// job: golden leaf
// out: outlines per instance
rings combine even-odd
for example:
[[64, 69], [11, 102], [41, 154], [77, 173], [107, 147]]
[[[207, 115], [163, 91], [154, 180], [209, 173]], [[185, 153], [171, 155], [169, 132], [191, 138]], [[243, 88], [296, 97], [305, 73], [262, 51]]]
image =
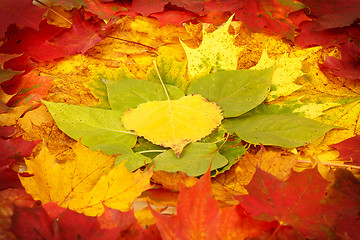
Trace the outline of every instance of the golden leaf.
[[39, 200], [43, 203], [52, 202], [56, 202], [60, 206], [93, 216], [102, 214], [104, 205], [113, 208], [123, 211], [128, 211], [134, 200], [137, 197], [145, 190], [150, 188], [149, 180], [152, 174], [151, 170], [142, 174], [140, 172], [130, 173], [123, 164], [113, 168], [114, 161], [114, 157], [108, 156], [100, 152], [93, 152], [78, 142], [73, 149], [75, 155], [74, 159], [62, 162], [49, 152], [49, 150], [44, 146], [37, 157], [32, 160], [26, 160], [27, 171], [34, 176], [28, 177], [20, 177], [22, 184], [28, 193], [32, 195], [35, 200]]
[[135, 109], [131, 109], [125, 112], [122, 118], [123, 125], [128, 130], [133, 130], [139, 135], [156, 144], [172, 148], [177, 156], [179, 157], [184, 147], [189, 143], [197, 141], [211, 133], [216, 127], [220, 125], [222, 118], [221, 109], [214, 103], [207, 102], [201, 95], [193, 95], [183, 97], [177, 100], [154, 101], [141, 104]]

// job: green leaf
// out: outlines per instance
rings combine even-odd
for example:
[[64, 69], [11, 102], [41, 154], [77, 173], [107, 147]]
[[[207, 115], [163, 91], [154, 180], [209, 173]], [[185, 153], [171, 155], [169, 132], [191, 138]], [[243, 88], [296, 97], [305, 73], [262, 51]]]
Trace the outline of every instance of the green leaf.
[[[222, 173], [231, 168], [246, 151], [247, 149], [246, 150], [245, 146], [241, 145], [241, 141], [240, 139], [236, 139], [232, 141], [228, 141], [220, 148], [219, 152], [228, 159], [229, 163], [225, 166], [218, 170], [219, 173]], [[221, 145], [219, 142], [218, 145], [220, 144]]]
[[[167, 100], [166, 94], [160, 83], [156, 83], [143, 80], [135, 79], [123, 79], [125, 80], [114, 81], [104, 80], [107, 87], [108, 97], [110, 105], [113, 110], [125, 111], [131, 108], [136, 108], [139, 104], [144, 103], [151, 101], [160, 101]], [[165, 85], [168, 91], [171, 99], [175, 100], [180, 98], [184, 96], [184, 93], [178, 88], [174, 86], [170, 85]]]
[[149, 158], [144, 156], [140, 153], [132, 153], [130, 154], [126, 154], [118, 156], [115, 160], [115, 166], [116, 166], [125, 161], [125, 165], [129, 171], [134, 171], [139, 168], [143, 166], [152, 162], [153, 161]]
[[[185, 92], [190, 82], [186, 76], [186, 61], [181, 62], [177, 62], [173, 56], [161, 55], [157, 58], [157, 63], [159, 72], [164, 83], [166, 84], [173, 85], [179, 88]], [[155, 68], [155, 67], [148, 71], [147, 78], [148, 81], [159, 83], [159, 77]]]
[[118, 142], [106, 142], [101, 144], [95, 145], [90, 147], [90, 150], [95, 151], [101, 151], [106, 154], [110, 155], [117, 154], [129, 154], [133, 153], [132, 149], [128, 146], [124, 144], [117, 141]]
[[[105, 154], [109, 150], [114, 155], [114, 151], [108, 149], [113, 145], [112, 149], [116, 148], [123, 149], [118, 146], [124, 146], [131, 148], [136, 144], [137, 136], [133, 133], [128, 131], [122, 126], [121, 119], [122, 112], [118, 111], [98, 108], [64, 104], [66, 103], [55, 103], [43, 101], [54, 119], [59, 129], [75, 140], [79, 140], [81, 137], [81, 142], [88, 147], [93, 147], [98, 150], [104, 150]], [[102, 149], [100, 147], [103, 143], [105, 147]]]
[[295, 115], [289, 114], [285, 115], [273, 114], [268, 115], [258, 114], [254, 114], [251, 112], [237, 118], [227, 119], [223, 122], [225, 129], [232, 133], [235, 132], [240, 138], [252, 144], [257, 144], [281, 146], [281, 147], [290, 148], [302, 146], [310, 143], [319, 138], [327, 132], [335, 127], [316, 121]]
[[199, 176], [205, 173], [209, 168], [211, 163], [211, 170], [223, 167], [228, 163], [227, 159], [217, 151], [218, 147], [212, 143], [204, 143], [194, 142], [185, 147], [182, 153], [180, 158], [177, 158], [173, 150], [169, 150], [165, 152], [160, 154], [153, 159], [154, 163], [154, 171], [158, 171], [162, 170], [170, 172], [174, 172], [181, 171], [185, 173], [190, 176]]
[[224, 117], [235, 117], [247, 112], [257, 106], [265, 100], [270, 90], [273, 69], [270, 68], [262, 70], [244, 70], [222, 71], [210, 74], [193, 81], [189, 87], [188, 94], [198, 94], [217, 104], [222, 108]]

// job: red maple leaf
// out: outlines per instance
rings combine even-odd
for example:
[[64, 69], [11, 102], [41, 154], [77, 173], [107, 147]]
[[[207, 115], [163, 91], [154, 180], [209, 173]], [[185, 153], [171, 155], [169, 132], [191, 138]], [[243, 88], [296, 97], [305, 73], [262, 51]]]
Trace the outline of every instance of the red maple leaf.
[[12, 135], [15, 134], [15, 128], [11, 127], [0, 127], [1, 136], [0, 137], [0, 154], [1, 152], [0, 161], [0, 190], [6, 189], [10, 187], [17, 188], [23, 188], [17, 174], [12, 168], [12, 165], [18, 161], [23, 159], [23, 157], [27, 157], [31, 155], [33, 148], [42, 140], [34, 141], [28, 141], [24, 140], [21, 136], [19, 137], [12, 138]]
[[346, 159], [351, 158], [354, 163], [358, 165], [360, 165], [360, 135], [356, 135], [356, 136], [345, 140], [339, 143], [331, 145], [331, 147], [333, 147], [337, 149], [340, 153], [340, 157]]
[[250, 217], [243, 213], [241, 208], [231, 207], [233, 208], [220, 209], [216, 201], [212, 196], [210, 181], [210, 174], [208, 171], [194, 186], [188, 189], [183, 186], [180, 187], [180, 191], [177, 208], [177, 215], [166, 216], [153, 210], [150, 208], [156, 220], [156, 224], [160, 232], [163, 239], [224, 239], [228, 236], [235, 236], [241, 239], [248, 237], [256, 237], [261, 229], [260, 225]]
[[266, 31], [272, 33], [276, 33], [286, 37], [289, 39], [293, 40], [294, 36], [295, 25], [293, 23], [288, 17], [288, 14], [299, 9], [290, 4], [282, 4], [281, 1], [273, 0], [243, 0], [240, 6], [231, 10], [235, 15], [235, 17], [240, 19], [243, 22], [249, 27], [251, 31], [257, 32], [261, 32]]
[[326, 238], [326, 234], [324, 231], [327, 227], [325, 215], [332, 211], [332, 205], [327, 204], [324, 200], [328, 183], [320, 175], [316, 169], [306, 170], [300, 173], [293, 173], [286, 182], [282, 182], [270, 174], [258, 168], [251, 181], [246, 188], [250, 194], [236, 197], [247, 212], [256, 219], [268, 221], [277, 221], [283, 225], [288, 225], [298, 230], [306, 237], [313, 237]]
[[[341, 59], [336, 58], [327, 56], [324, 63], [319, 65], [320, 69], [324, 72], [329, 73], [336, 76], [353, 79], [360, 79], [360, 49], [354, 42], [348, 42], [350, 43], [343, 44], [338, 47], [341, 53]], [[359, 149], [359, 143], [357, 149]], [[352, 142], [347, 142], [350, 143]], [[356, 146], [355, 149], [356, 150]]]
[[104, 39], [98, 35], [97, 31], [102, 30], [103, 21], [98, 19], [94, 14], [87, 19], [85, 19], [84, 12], [80, 9], [73, 17], [73, 22], [71, 28], [63, 31], [59, 34], [50, 40], [53, 44], [54, 42], [56, 46], [63, 46], [66, 55], [70, 55], [79, 53], [83, 54], [89, 49], [97, 43]]
[[38, 6], [33, 5], [33, 0], [18, 0], [14, 1], [4, 0], [0, 0], [0, 14], [1, 18], [0, 33], [0, 39], [2, 38], [8, 26], [9, 25], [14, 23], [18, 25], [31, 27], [33, 28], [37, 28], [42, 20], [41, 17], [47, 10]]

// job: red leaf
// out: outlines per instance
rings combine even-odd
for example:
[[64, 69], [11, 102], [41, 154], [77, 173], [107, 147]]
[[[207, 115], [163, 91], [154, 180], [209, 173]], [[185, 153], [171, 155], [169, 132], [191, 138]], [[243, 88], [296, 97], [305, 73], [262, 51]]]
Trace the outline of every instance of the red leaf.
[[31, 72], [21, 77], [23, 82], [21, 91], [14, 96], [8, 101], [7, 105], [10, 106], [18, 106], [31, 103], [35, 101], [39, 101], [42, 97], [47, 95], [47, 92], [50, 88], [52, 84], [53, 80], [52, 78], [44, 76], [38, 76], [35, 72]]
[[[349, 42], [338, 47], [341, 53], [341, 60], [334, 57], [326, 57], [324, 64], [319, 64], [320, 68], [323, 72], [328, 72], [336, 76], [353, 79], [360, 79], [360, 49], [354, 42]], [[360, 145], [358, 144], [358, 150]]]
[[262, 220], [271, 221], [276, 220], [282, 223], [282, 225], [289, 225], [302, 232], [305, 236], [326, 238], [326, 234], [322, 231], [326, 225], [324, 216], [331, 210], [331, 205], [324, 203], [324, 199], [328, 182], [322, 178], [316, 169], [306, 170], [300, 173], [293, 173], [285, 183], [278, 180], [270, 174], [258, 168], [251, 181], [246, 188], [250, 194], [237, 197], [244, 209], [250, 213], [254, 218]]
[[163, 26], [167, 24], [171, 24], [179, 26], [183, 23], [191, 20], [195, 19], [198, 15], [192, 12], [184, 10], [185, 11], [177, 10], [167, 10], [160, 12], [151, 14], [149, 17], [154, 17], [158, 19], [160, 23], [160, 26]]
[[[24, 157], [27, 157], [31, 155], [33, 148], [41, 141], [27, 141], [21, 138], [23, 137], [12, 138], [8, 138], [16, 131], [14, 127], [12, 132], [10, 127], [0, 127], [1, 135], [4, 135], [0, 139], [0, 150], [1, 154], [0, 159], [0, 180], [1, 184], [0, 187], [0, 191], [11, 187], [16, 188], [22, 188], [22, 186], [17, 173], [12, 169], [12, 165], [18, 161], [16, 160], [20, 160]], [[10, 134], [8, 136], [4, 136], [6, 132]]]
[[35, 204], [36, 201], [28, 194], [24, 190], [20, 189], [9, 188], [0, 192], [0, 233], [1, 239], [7, 239], [6, 236], [7, 235], [6, 231], [11, 225], [11, 217], [13, 214], [14, 205], [24, 207], [24, 206], [31, 207]]
[[12, 224], [9, 230], [19, 239], [54, 239], [54, 222], [48, 215], [45, 210], [41, 207], [29, 208], [31, 207], [22, 207], [14, 206], [14, 213], [11, 220]]
[[58, 239], [68, 239], [70, 240], [77, 239], [101, 239], [105, 240], [110, 239], [117, 239], [119, 235], [120, 230], [119, 228], [107, 229], [101, 229], [96, 217], [87, 216], [67, 209], [60, 216], [57, 221], [59, 230], [55, 232]]
[[160, 239], [160, 234], [157, 229], [151, 230], [152, 229], [147, 229], [140, 225], [135, 217], [133, 210], [126, 212], [122, 212], [115, 209], [105, 208], [104, 212], [101, 216], [97, 218], [101, 228], [110, 229], [114, 228], [118, 228], [120, 232], [122, 239], [132, 239], [136, 240], [145, 239], [149, 240], [152, 239]]
[[4, 0], [0, 0], [0, 14], [1, 18], [0, 33], [0, 38], [2, 38], [6, 30], [7, 26], [13, 23], [23, 26], [29, 26], [27, 27], [37, 28], [42, 19], [41, 20], [41, 16], [48, 10], [32, 4], [33, 0], [18, 0], [14, 1]]
[[334, 222], [333, 227], [338, 236], [342, 237], [342, 239], [360, 239], [360, 182], [350, 171], [340, 168], [335, 170], [335, 181], [331, 188], [341, 195], [341, 202], [337, 203], [341, 206], [336, 215], [330, 216], [335, 218]]
[[335, 0], [299, 0], [303, 3], [310, 8], [309, 15], [316, 16], [316, 22], [319, 23], [317, 30], [322, 30], [331, 28], [344, 27], [351, 25], [356, 20], [359, 18], [360, 4], [358, 0], [343, 0], [339, 1]]
[[194, 186], [188, 189], [182, 186], [181, 185], [177, 208], [177, 215], [173, 216], [166, 216], [157, 212], [150, 208], [156, 220], [156, 224], [160, 232], [163, 239], [226, 239], [226, 236], [221, 234], [229, 234], [232, 236], [240, 236], [244, 238], [249, 237], [256, 237], [260, 228], [258, 225], [252, 225], [255, 221], [249, 217], [244, 215], [239, 212], [239, 209], [234, 207], [220, 210], [216, 200], [212, 196], [210, 181], [210, 175], [208, 171]]
[[53, 42], [58, 46], [63, 46], [65, 52], [69, 55], [80, 53], [83, 54], [89, 49], [97, 43], [103, 40], [102, 39], [97, 32], [102, 29], [103, 21], [99, 21], [99, 19], [94, 15], [87, 21], [81, 11], [77, 11], [79, 12], [73, 16], [73, 22], [71, 28], [62, 32], [51, 40]]
[[294, 1], [289, 1], [288, 4], [281, 4], [282, 1], [274, 0], [243, 0], [243, 2], [239, 9], [235, 10], [231, 10], [236, 14], [235, 16], [245, 23], [252, 31], [257, 32], [263, 32], [266, 27], [270, 33], [277, 33], [288, 38], [292, 40], [294, 37], [294, 33], [295, 25], [293, 25], [292, 21], [288, 18], [288, 14], [299, 9], [298, 7], [294, 7], [290, 4]]
[[358, 165], [360, 165], [360, 135], [356, 135], [356, 136], [345, 140], [339, 143], [331, 145], [331, 147], [333, 147], [337, 149], [340, 153], [340, 157], [346, 159], [351, 158], [354, 163]]
[[156, 1], [152, 0], [134, 0], [131, 7], [130, 11], [134, 13], [139, 13], [145, 16], [147, 16], [153, 13], [163, 12], [165, 5], [171, 2], [171, 4], [184, 9], [188, 10], [197, 14], [201, 14], [203, 9], [204, 5], [202, 0], [187, 0], [189, 1], [175, 0], [170, 1], [168, 0], [160, 0]]

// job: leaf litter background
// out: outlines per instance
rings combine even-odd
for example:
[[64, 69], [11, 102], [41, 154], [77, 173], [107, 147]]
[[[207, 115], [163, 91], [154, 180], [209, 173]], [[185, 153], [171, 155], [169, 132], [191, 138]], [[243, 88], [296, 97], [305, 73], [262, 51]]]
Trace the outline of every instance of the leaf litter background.
[[[258, 1], [203, 1], [176, 2], [159, 1], [155, 4], [145, 1], [122, 2], [112, 1], [50, 1], [34, 4], [24, 0], [13, 6], [7, 1], [0, 1], [1, 13], [4, 17], [1, 32], [6, 34], [0, 47], [1, 57], [1, 153], [1, 203], [0, 222], [2, 239], [74, 238], [97, 239], [137, 238], [142, 239], [237, 239], [254, 238], [297, 239], [311, 238], [322, 239], [359, 239], [360, 185], [358, 180], [359, 152], [358, 122], [360, 109], [359, 100], [359, 50], [358, 1], [340, 1], [329, 4], [321, 1], [302, 1], [308, 8], [298, 2]], [[122, 163], [114, 167], [115, 157], [92, 151], [67, 136], [59, 130], [47, 109], [39, 100], [108, 108], [109, 104], [99, 77], [106, 79], [133, 78], [158, 81], [153, 62], [157, 60], [160, 72], [165, 71], [164, 82], [185, 88], [195, 76], [204, 75], [213, 69], [203, 69], [196, 63], [197, 55], [193, 58], [188, 53], [202, 45], [206, 54], [200, 53], [201, 59], [213, 59], [214, 47], [199, 44], [234, 13], [234, 20], [228, 30], [232, 34], [219, 51], [226, 58], [226, 50], [232, 47], [237, 59], [235, 69], [262, 69], [277, 63], [272, 83], [276, 86], [268, 97], [269, 105], [282, 107], [268, 110], [272, 114], [296, 112], [303, 116], [343, 128], [331, 130], [323, 137], [303, 147], [287, 149], [273, 146], [250, 146], [241, 158], [233, 157], [234, 165], [211, 178], [209, 172], [199, 179], [180, 172], [173, 173], [144, 168], [131, 174]], [[219, 152], [239, 153], [239, 142], [228, 141]], [[224, 60], [210, 64], [220, 69], [226, 64], [234, 65], [234, 61]], [[44, 5], [53, 7], [49, 11]], [[135, 199], [135, 209], [131, 209]]]

